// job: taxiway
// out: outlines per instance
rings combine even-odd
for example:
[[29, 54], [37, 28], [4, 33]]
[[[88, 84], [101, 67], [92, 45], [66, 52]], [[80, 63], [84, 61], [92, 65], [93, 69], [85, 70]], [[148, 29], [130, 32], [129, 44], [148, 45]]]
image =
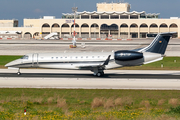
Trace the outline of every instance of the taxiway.
[[[71, 49], [70, 50], [69, 45], [73, 43], [71, 41], [53, 40], [0, 40], [0, 55], [24, 55], [30, 53], [42, 53], [47, 52], [45, 53], [64, 52], [107, 52], [121, 50], [130, 50], [140, 48], [142, 48], [148, 45], [152, 42], [152, 39], [139, 39], [141, 40], [136, 39], [138, 40], [126, 41], [108, 41], [104, 40], [98, 41], [89, 40], [84, 41], [82, 40], [77, 41], [77, 46], [79, 46], [75, 49]], [[180, 43], [179, 39], [172, 39], [169, 44], [167, 48], [167, 50], [165, 54], [168, 56], [180, 56], [179, 52], [180, 50]], [[83, 44], [84, 44], [84, 46], [80, 45]]]

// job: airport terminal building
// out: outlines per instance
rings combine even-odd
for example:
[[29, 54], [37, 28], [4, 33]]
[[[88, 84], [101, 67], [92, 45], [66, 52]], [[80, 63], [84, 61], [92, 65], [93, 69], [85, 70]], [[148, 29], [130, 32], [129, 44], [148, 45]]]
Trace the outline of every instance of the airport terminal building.
[[[130, 3], [97, 3], [97, 11], [89, 12], [85, 11], [76, 13], [76, 23], [75, 27], [76, 31], [76, 38], [94, 38], [99, 39], [110, 38], [114, 39], [133, 38], [146, 38], [147, 34], [150, 33], [155, 34], [163, 32], [178, 32], [174, 37], [180, 37], [180, 19], [177, 17], [173, 17], [166, 19], [159, 18], [160, 13], [146, 13], [145, 11], [139, 12], [134, 11], [130, 12]], [[51, 33], [56, 32], [58, 33], [60, 38], [72, 38], [74, 29], [74, 14], [70, 13], [62, 13], [62, 19], [57, 19], [53, 16], [44, 16], [43, 18], [35, 19], [24, 19], [24, 27], [17, 27], [17, 20], [11, 20], [11, 26], [3, 25], [9, 23], [5, 20], [0, 20], [0, 31], [19, 31], [19, 37], [26, 38], [32, 38], [38, 36], [43, 37]]]

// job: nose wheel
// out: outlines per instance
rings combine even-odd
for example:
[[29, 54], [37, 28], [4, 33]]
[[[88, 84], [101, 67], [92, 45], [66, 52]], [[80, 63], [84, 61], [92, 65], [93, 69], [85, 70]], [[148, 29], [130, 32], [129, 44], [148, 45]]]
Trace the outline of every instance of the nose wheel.
[[18, 77], [20, 75], [22, 74], [19, 72], [17, 72]]
[[20, 69], [18, 69], [17, 75], [19, 75], [17, 76], [21, 75]]

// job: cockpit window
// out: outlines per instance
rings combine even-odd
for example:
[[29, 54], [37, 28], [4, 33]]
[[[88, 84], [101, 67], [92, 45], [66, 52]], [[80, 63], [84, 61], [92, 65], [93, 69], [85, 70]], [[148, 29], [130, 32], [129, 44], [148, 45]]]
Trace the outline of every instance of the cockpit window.
[[21, 58], [22, 59], [26, 59], [30, 58], [26, 55]]

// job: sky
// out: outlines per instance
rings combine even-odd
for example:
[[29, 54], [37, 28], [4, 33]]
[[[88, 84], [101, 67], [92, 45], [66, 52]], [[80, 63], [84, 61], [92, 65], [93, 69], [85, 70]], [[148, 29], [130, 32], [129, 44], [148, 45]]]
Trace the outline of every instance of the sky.
[[180, 9], [179, 4], [180, 6], [180, 0], [0, 0], [0, 19], [18, 19], [19, 23], [19, 27], [23, 25], [23, 19], [26, 18], [39, 18], [45, 16], [54, 16], [57, 18], [61, 18], [63, 12], [64, 13], [71, 13], [72, 11], [72, 7], [78, 7], [78, 12], [87, 11], [93, 12], [91, 11], [97, 11], [96, 4], [96, 3], [107, 2], [112, 2], [123, 1], [128, 3], [131, 4], [131, 11], [136, 11], [140, 12], [144, 11], [147, 13], [160, 13], [160, 18], [180, 17]]

